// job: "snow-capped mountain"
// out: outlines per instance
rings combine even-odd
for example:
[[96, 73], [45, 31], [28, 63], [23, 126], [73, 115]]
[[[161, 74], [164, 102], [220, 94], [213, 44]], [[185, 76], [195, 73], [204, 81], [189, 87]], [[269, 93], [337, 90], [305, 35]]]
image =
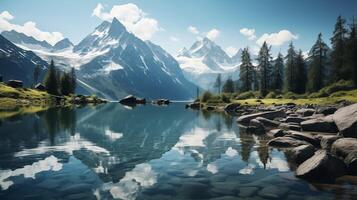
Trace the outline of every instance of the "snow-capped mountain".
[[30, 36], [28, 36], [22, 33], [17, 32], [13, 30], [9, 31], [4, 31], [0, 34], [3, 36], [8, 40], [15, 44], [21, 48], [26, 49], [37, 49], [41, 50], [48, 51], [52, 50], [53, 46], [45, 41], [39, 41], [34, 38]]
[[59, 51], [64, 51], [71, 50], [74, 46], [72, 42], [67, 38], [64, 39], [56, 43], [53, 47], [52, 51], [58, 52]]
[[187, 80], [184, 76], [178, 62], [169, 54], [160, 47], [148, 41], [144, 42], [133, 34], [128, 31], [115, 17], [112, 22], [105, 21], [95, 28], [95, 30], [86, 37], [77, 45], [73, 46], [70, 41], [65, 39], [56, 44], [51, 50], [47, 50], [40, 48], [32, 48], [31, 50], [45, 60], [54, 60], [55, 64], [63, 70], [67, 70], [71, 67], [75, 67], [77, 71], [77, 76], [79, 84], [89, 93], [94, 93], [100, 96], [110, 99], [117, 99], [129, 94], [135, 95], [148, 98], [165, 98], [181, 100], [189, 99], [193, 97], [195, 92], [195, 85]]
[[238, 67], [240, 61], [238, 55], [232, 57], [232, 58], [227, 55], [225, 51], [223, 51], [221, 47], [206, 37], [200, 40], [195, 42], [188, 50], [185, 48], [179, 52], [179, 54], [176, 58], [180, 64], [181, 68], [184, 72], [185, 77], [196, 84], [205, 89], [212, 89], [216, 78], [218, 74], [222, 74], [224, 80], [230, 76], [236, 78], [239, 76]]
[[112, 23], [104, 22], [85, 38], [74, 48], [74, 52], [80, 55], [97, 55], [95, 58], [80, 67], [79, 73], [83, 80], [90, 85], [94, 86], [99, 90], [113, 97], [118, 98], [126, 94], [133, 94], [145, 97], [155, 98], [187, 99], [192, 97], [195, 90], [195, 86], [184, 78], [183, 74], [176, 60], [161, 48], [149, 42], [145, 42], [126, 30], [126, 29], [118, 20], [114, 18]]
[[9, 41], [1, 35], [0, 36], [0, 73], [3, 77], [5, 81], [12, 79], [22, 80], [26, 86], [30, 86], [33, 82], [33, 72], [35, 65], [39, 65], [41, 70], [40, 75], [40, 80], [43, 77], [47, 68], [48, 64], [35, 54], [33, 52], [24, 50], [15, 45]]

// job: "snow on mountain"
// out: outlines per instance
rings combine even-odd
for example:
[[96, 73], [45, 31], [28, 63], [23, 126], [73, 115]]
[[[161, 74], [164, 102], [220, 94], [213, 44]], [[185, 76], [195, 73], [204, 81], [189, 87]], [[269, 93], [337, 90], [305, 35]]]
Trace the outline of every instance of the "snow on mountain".
[[22, 80], [26, 86], [30, 86], [33, 82], [33, 72], [35, 65], [39, 65], [41, 70], [40, 77], [41, 79], [44, 75], [44, 73], [47, 68], [48, 64], [35, 54], [33, 52], [24, 50], [20, 48], [11, 42], [1, 35], [0, 36], [0, 73], [3, 77], [5, 81], [12, 79]]
[[72, 42], [67, 38], [64, 39], [56, 43], [53, 47], [52, 51], [58, 52], [61, 51], [66, 51], [71, 50], [74, 46]]
[[4, 31], [0, 34], [3, 36], [8, 40], [15, 44], [21, 48], [28, 49], [39, 49], [47, 51], [49, 51], [52, 49], [52, 45], [51, 45], [45, 41], [39, 41], [34, 38], [30, 36], [28, 36], [22, 33], [17, 32], [13, 30], [9, 31]]
[[233, 56], [232, 58], [227, 55], [225, 51], [223, 51], [221, 47], [206, 37], [200, 40], [195, 42], [188, 50], [185, 48], [181, 50], [176, 58], [179, 63], [181, 68], [184, 72], [185, 77], [191, 81], [198, 85], [202, 88], [209, 90], [213, 88], [214, 82], [218, 74], [222, 74], [224, 80], [230, 76], [235, 79], [239, 76], [238, 67], [240, 61], [238, 55]]
[[62, 40], [49, 49], [37, 48], [30, 46], [23, 47], [34, 52], [43, 59], [48, 61], [53, 59], [56, 65], [63, 70], [67, 70], [71, 67], [76, 67], [78, 81], [81, 86], [81, 92], [94, 93], [100, 96], [111, 99], [117, 99], [129, 94], [150, 98], [165, 98], [181, 100], [187, 100], [194, 96], [196, 86], [185, 78], [181, 69], [177, 61], [169, 54], [160, 47], [148, 41], [144, 42], [133, 34], [127, 31], [124, 25], [122, 25], [115, 17], [112, 22], [104, 21], [91, 33], [82, 40], [78, 45], [74, 45], [67, 39]]

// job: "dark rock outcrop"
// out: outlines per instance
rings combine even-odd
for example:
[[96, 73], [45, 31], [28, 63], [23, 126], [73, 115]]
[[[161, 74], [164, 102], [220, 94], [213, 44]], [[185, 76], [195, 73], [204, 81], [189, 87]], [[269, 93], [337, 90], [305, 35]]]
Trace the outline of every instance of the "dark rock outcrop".
[[144, 99], [139, 99], [133, 96], [133, 95], [129, 95], [125, 97], [119, 101], [119, 103], [127, 105], [138, 104], [145, 104], [146, 102], [146, 100]]
[[279, 129], [274, 129], [270, 130], [267, 134], [268, 136], [273, 137], [282, 137], [288, 134], [285, 130]]
[[341, 134], [345, 137], [352, 137], [357, 138], [357, 103], [338, 109], [334, 114], [333, 117], [334, 122], [335, 122], [340, 133]]
[[315, 150], [314, 146], [310, 145], [303, 145], [296, 147], [292, 149], [291, 150], [292, 154], [292, 158], [297, 164], [301, 164], [302, 163], [314, 155]]
[[348, 174], [353, 175], [357, 175], [357, 149], [354, 151], [349, 153], [344, 160], [345, 164], [347, 165]]
[[357, 150], [357, 139], [355, 138], [342, 138], [337, 140], [332, 144], [331, 151], [332, 153], [339, 157], [345, 158], [348, 154], [352, 152]]
[[308, 120], [301, 122], [301, 127], [303, 131], [323, 132], [333, 133], [337, 133], [338, 131], [332, 115], [331, 115], [321, 118], [317, 118]]
[[269, 127], [278, 127], [280, 124], [280, 122], [278, 121], [267, 119], [263, 117], [256, 117], [258, 118], [254, 118], [263, 124], [264, 126]]
[[305, 179], [320, 182], [332, 182], [337, 178], [346, 174], [346, 166], [344, 162], [326, 151], [327, 150], [318, 150], [312, 157], [308, 159], [299, 166], [296, 171], [296, 176]]

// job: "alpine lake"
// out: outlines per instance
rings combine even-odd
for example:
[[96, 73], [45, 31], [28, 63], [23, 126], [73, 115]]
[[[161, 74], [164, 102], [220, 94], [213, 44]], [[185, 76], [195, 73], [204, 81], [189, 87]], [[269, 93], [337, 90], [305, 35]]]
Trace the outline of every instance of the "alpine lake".
[[224, 113], [206, 112], [185, 109], [184, 103], [173, 103], [168, 106], [143, 105], [134, 107], [128, 107], [115, 102], [100, 105], [72, 108], [52, 108], [32, 114], [20, 114], [2, 118], [0, 124], [0, 200], [34, 199], [38, 200], [63, 199], [104, 199], [143, 200], [210, 199], [219, 200], [242, 199], [308, 199], [312, 200], [345, 199], [357, 199], [357, 180], [347, 176], [333, 184], [311, 183], [294, 176], [295, 165], [289, 161], [289, 152], [266, 146], [269, 139], [266, 135], [254, 135], [243, 132], [236, 123], [236, 117]]

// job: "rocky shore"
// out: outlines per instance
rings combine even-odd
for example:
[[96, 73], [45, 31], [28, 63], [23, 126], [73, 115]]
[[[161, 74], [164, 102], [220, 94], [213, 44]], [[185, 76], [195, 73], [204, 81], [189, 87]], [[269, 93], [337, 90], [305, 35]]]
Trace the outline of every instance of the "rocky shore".
[[[224, 110], [231, 114], [239, 116], [236, 121], [240, 127], [250, 133], [255, 134], [265, 134], [272, 138], [268, 143], [269, 146], [275, 147], [289, 152], [292, 160], [296, 165], [296, 170], [295, 175], [300, 178], [315, 182], [334, 182], [336, 178], [346, 175], [357, 175], [357, 104], [351, 104], [347, 102], [342, 102], [335, 105], [327, 106], [307, 105], [303, 106], [292, 103], [282, 105], [260, 106], [249, 106], [241, 105], [236, 103], [227, 105]], [[191, 108], [201, 108], [197, 105], [190, 105]]]

